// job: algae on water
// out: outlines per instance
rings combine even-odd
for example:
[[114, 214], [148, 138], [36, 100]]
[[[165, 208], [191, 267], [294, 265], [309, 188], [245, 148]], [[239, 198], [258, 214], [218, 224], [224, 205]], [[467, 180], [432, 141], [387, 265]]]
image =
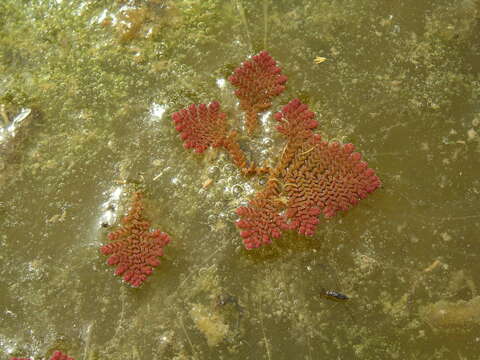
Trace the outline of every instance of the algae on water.
[[459, 329], [467, 331], [470, 327], [480, 325], [480, 295], [467, 301], [463, 300], [454, 301], [442, 300], [435, 303], [426, 305], [420, 309], [420, 316], [431, 325], [437, 328], [444, 329]]

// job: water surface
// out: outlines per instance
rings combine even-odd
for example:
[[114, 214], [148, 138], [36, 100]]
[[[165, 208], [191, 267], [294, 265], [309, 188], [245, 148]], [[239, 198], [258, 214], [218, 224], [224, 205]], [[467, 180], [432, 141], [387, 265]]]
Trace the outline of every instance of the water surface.
[[[57, 348], [78, 359], [474, 359], [479, 349], [480, 300], [477, 293], [480, 174], [479, 166], [480, 132], [480, 3], [476, 1], [313, 1], [185, 1], [3, 1], [0, 5], [0, 102], [10, 122], [24, 109], [32, 110], [13, 136], [3, 138], [0, 149], [0, 359], [21, 356], [46, 358]], [[288, 77], [287, 91], [274, 101], [274, 110], [297, 96], [317, 113], [320, 134], [327, 138], [354, 143], [381, 178], [384, 185], [355, 208], [328, 221], [322, 220], [312, 239], [288, 234], [267, 248], [246, 252], [234, 224], [234, 209], [243, 204], [262, 186], [258, 178], [245, 179], [223, 153], [208, 153], [203, 157], [184, 150], [169, 115], [189, 104], [219, 100], [233, 122], [241, 119], [229, 83], [224, 81], [243, 60], [263, 49], [270, 51]], [[114, 227], [128, 207], [128, 199], [139, 182], [146, 192], [146, 217], [173, 238], [159, 267], [141, 288], [133, 289], [115, 276], [99, 251], [109, 230], [102, 223]], [[266, 119], [266, 129], [254, 139], [242, 138], [242, 144], [255, 159], [274, 159], [283, 148], [283, 140], [274, 133], [271, 114]], [[321, 297], [321, 288], [335, 289], [352, 297], [348, 303], [333, 303]], [[218, 307], [218, 296], [236, 299]], [[318, 55], [328, 60], [320, 64], [313, 62]]]

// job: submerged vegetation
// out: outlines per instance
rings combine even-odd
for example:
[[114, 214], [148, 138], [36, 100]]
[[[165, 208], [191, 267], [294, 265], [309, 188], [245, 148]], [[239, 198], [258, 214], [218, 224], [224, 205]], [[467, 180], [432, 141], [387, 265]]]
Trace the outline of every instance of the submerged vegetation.
[[[0, 309], [1, 313], [0, 358], [47, 355], [58, 349], [77, 359], [238, 358], [265, 359], [333, 357], [366, 359], [389, 358], [421, 359], [470, 358], [476, 353], [479, 303], [474, 274], [480, 272], [477, 245], [480, 181], [476, 167], [480, 149], [480, 21], [479, 0], [445, 1], [329, 1], [180, 0], [118, 1], [0, 1], [0, 100], [2, 129], [25, 109], [31, 111], [17, 134], [0, 143]], [[383, 188], [344, 215], [325, 221], [311, 238], [286, 235], [267, 248], [247, 253], [239, 243], [232, 213], [265, 183], [246, 180], [224, 155], [211, 151], [201, 159], [184, 151], [168, 116], [189, 104], [217, 99], [232, 108], [236, 106], [226, 79], [241, 61], [265, 48], [284, 66], [289, 83], [275, 107], [297, 97], [317, 113], [323, 138], [355, 143], [382, 178]], [[173, 236], [161, 270], [138, 290], [113, 280], [98, 249], [111, 227], [124, 213], [130, 196], [127, 183], [142, 181], [152, 226]], [[260, 119], [266, 125], [251, 145], [262, 160], [271, 156], [282, 140], [274, 133], [271, 113]], [[322, 294], [322, 288], [347, 294], [350, 300], [333, 306]], [[218, 300], [226, 294], [236, 302], [218, 306]]]

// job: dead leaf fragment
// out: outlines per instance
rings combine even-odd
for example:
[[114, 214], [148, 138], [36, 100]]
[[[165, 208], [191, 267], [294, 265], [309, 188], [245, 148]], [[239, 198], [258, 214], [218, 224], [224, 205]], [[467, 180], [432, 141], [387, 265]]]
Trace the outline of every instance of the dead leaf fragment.
[[210, 186], [213, 182], [213, 179], [209, 178], [203, 182], [202, 187], [205, 189]]
[[326, 61], [328, 59], [324, 57], [317, 57], [314, 59], [314, 63], [319, 64], [320, 64]]

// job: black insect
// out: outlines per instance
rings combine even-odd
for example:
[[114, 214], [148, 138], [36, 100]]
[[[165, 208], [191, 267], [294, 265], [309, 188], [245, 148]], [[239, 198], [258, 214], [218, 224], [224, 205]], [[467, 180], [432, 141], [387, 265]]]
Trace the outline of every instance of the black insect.
[[[320, 297], [324, 298], [331, 301], [337, 302], [342, 302], [344, 303], [350, 300], [350, 297], [346, 295], [335, 290], [328, 290], [322, 287], [320, 291]], [[321, 264], [325, 267], [329, 268], [331, 275], [332, 273], [338, 288], [340, 288], [340, 284], [337, 276], [335, 271], [332, 266], [325, 264]], [[345, 305], [348, 312], [352, 319], [353, 320], [355, 321], [355, 316], [354, 318], [353, 314], [349, 308]]]
[[345, 302], [349, 300], [350, 299], [348, 296], [333, 290], [328, 290], [322, 289], [320, 295], [325, 298], [332, 301], [341, 302]]

